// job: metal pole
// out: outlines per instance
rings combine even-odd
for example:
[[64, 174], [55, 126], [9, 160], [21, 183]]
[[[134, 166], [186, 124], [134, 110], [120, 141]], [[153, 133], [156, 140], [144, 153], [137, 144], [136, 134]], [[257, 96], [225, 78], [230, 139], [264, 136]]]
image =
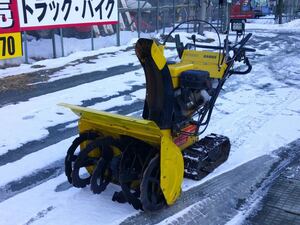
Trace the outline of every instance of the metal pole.
[[24, 50], [25, 58], [25, 63], [28, 64], [29, 64], [28, 55], [28, 51], [27, 38], [27, 34], [25, 30], [24, 33], [24, 48], [25, 52]]
[[227, 32], [227, 27], [229, 26], [227, 26], [229, 22], [229, 4], [230, 3], [226, 2], [225, 13], [225, 22], [223, 30], [225, 32]]
[[[187, 20], [189, 20], [190, 16], [190, 0], [188, 0], [188, 8], [187, 12], [188, 10], [187, 15]], [[189, 31], [189, 22], [187, 25], [187, 34]]]
[[53, 54], [53, 58], [56, 58], [57, 57], [56, 50], [56, 44], [55, 37], [55, 33], [56, 32], [52, 31], [52, 40]]
[[221, 8], [220, 3], [218, 6], [218, 11], [217, 18], [218, 16], [217, 21], [217, 27], [219, 30], [220, 32], [220, 20], [221, 14], [220, 16], [221, 12], [220, 14]]
[[64, 57], [65, 56], [64, 52], [64, 48], [63, 35], [63, 31], [61, 27], [60, 30], [60, 39], [61, 43], [62, 57]]
[[116, 36], [117, 46], [120, 46], [120, 13], [118, 10], [118, 22], [116, 26]]
[[164, 8], [162, 12], [163, 14], [162, 22], [163, 28], [163, 34], [165, 34], [165, 12]]
[[156, 30], [158, 34], [159, 32], [159, 0], [155, 0], [157, 1], [156, 8]]
[[223, 15], [222, 30], [223, 34], [226, 28], [227, 14], [227, 1], [223, 6]]
[[[207, 1], [203, 0], [201, 2], [200, 16], [200, 20], [205, 20], [206, 16], [206, 9], [207, 7], [206, 2]], [[203, 34], [204, 30], [204, 25], [205, 24], [201, 23], [199, 25], [199, 34], [203, 35], [204, 33]]]
[[294, 9], [295, 1], [292, 1], [291, 5], [292, 3], [291, 7], [292, 17], [292, 19], [295, 19], [294, 14]]
[[140, 30], [141, 26], [140, 28], [141, 22], [140, 24], [141, 20], [140, 22], [141, 18], [140, 4], [140, 0], [138, 0], [138, 10], [137, 15], [138, 13], [137, 17], [138, 23], [138, 38], [140, 38]]
[[175, 2], [175, 0], [173, 0], [173, 29], [175, 27], [176, 15]]
[[282, 20], [283, 6], [283, 0], [279, 0], [278, 6], [278, 10], [279, 16], [278, 14], [279, 18], [279, 24], [282, 24]]
[[95, 49], [94, 46], [94, 39], [93, 30], [93, 26], [91, 26], [91, 49], [94, 50]]

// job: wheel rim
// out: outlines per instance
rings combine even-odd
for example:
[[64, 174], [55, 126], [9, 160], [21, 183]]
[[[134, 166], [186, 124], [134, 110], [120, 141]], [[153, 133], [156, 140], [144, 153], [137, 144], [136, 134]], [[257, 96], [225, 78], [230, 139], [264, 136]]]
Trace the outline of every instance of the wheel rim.
[[[101, 149], [106, 149], [108, 144], [110, 143], [110, 139], [108, 138], [100, 138], [90, 143], [79, 153], [77, 158], [74, 164], [74, 166], [71, 176], [72, 174], [72, 180], [73, 186], [80, 188], [83, 188], [87, 186], [90, 182], [91, 176], [85, 177], [87, 178], [82, 178], [80, 175], [80, 169], [96, 165], [103, 152], [101, 152]], [[96, 149], [99, 151], [99, 157], [90, 157], [89, 154]]]
[[143, 207], [144, 211], [154, 211], [162, 209], [166, 204], [164, 196], [160, 186], [160, 159], [158, 155], [157, 154], [150, 162], [148, 166], [145, 170], [141, 184], [141, 200]]
[[99, 134], [96, 133], [91, 131], [87, 131], [89, 132], [82, 133], [74, 140], [72, 144], [69, 148], [67, 152], [67, 154], [65, 158], [65, 175], [67, 176], [68, 182], [72, 184], [72, 174], [71, 176], [74, 166], [74, 164], [78, 157], [78, 154], [75, 154], [76, 151], [80, 144], [86, 141], [90, 141], [94, 140], [99, 137]]
[[112, 172], [110, 168], [110, 164], [113, 157], [113, 151], [111, 147], [112, 146], [106, 146], [104, 145], [102, 149], [102, 156], [97, 163], [96, 168], [95, 168], [91, 177], [90, 183], [91, 185], [91, 189], [94, 194], [98, 194], [102, 193], [110, 182], [112, 178]]

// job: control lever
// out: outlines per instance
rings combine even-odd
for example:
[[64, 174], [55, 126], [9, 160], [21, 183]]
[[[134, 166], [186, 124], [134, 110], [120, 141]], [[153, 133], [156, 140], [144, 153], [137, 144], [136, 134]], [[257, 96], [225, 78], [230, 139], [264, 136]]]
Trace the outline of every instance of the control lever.
[[193, 41], [194, 45], [194, 49], [196, 50], [196, 35], [194, 33], [191, 37]]
[[175, 41], [176, 47], [178, 54], [178, 55], [181, 60], [183, 53], [184, 49], [184, 45], [183, 44], [180, 40], [180, 38], [179, 34], [176, 34], [175, 37]]

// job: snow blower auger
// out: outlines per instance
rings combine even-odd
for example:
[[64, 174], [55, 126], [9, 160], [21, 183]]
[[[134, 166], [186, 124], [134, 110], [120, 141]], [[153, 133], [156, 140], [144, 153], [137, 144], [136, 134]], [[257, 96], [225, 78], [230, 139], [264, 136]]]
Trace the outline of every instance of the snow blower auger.
[[[237, 22], [232, 26], [237, 32], [236, 43], [231, 44], [227, 36], [222, 47], [218, 31], [219, 46], [198, 45], [195, 34], [191, 37], [192, 43], [188, 43], [184, 46], [177, 34], [175, 37], [180, 63], [169, 63], [163, 55], [163, 47], [168, 39], [181, 24], [175, 27], [167, 37], [163, 45], [159, 45], [153, 40], [141, 38], [136, 43], [136, 54], [144, 70], [146, 79], [146, 96], [143, 113], [143, 119], [136, 118], [109, 113], [67, 104], [60, 104], [67, 107], [80, 116], [79, 125], [79, 137], [75, 139], [68, 151], [65, 160], [65, 173], [70, 183], [79, 188], [89, 185], [93, 193], [99, 194], [105, 190], [110, 182], [121, 186], [121, 191], [114, 194], [112, 200], [122, 203], [128, 202], [136, 209], [141, 209], [147, 211], [159, 210], [166, 205], [172, 205], [180, 195], [184, 175], [189, 178], [198, 180], [204, 177], [225, 161], [229, 157], [230, 141], [226, 136], [211, 134], [201, 139], [198, 138], [205, 130], [209, 123], [216, 100], [226, 80], [233, 74], [248, 74], [252, 68], [246, 55], [246, 51], [256, 51], [245, 47], [252, 34], [244, 35], [239, 43], [243, 26]], [[242, 63], [247, 68], [243, 71], [234, 69], [234, 65], [237, 61]], [[194, 23], [207, 22], [196, 20], [189, 20]], [[84, 168], [88, 173], [82, 172]], [[198, 50], [205, 48], [210, 50]]]

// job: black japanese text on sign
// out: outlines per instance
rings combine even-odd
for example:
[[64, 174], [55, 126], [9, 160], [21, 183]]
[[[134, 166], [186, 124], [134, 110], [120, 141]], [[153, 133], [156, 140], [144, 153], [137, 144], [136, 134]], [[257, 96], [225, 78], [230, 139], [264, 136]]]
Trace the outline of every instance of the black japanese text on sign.
[[22, 30], [38, 29], [42, 29], [60, 27], [68, 27], [80, 25], [105, 24], [113, 24], [117, 23], [117, 15], [118, 9], [117, 4], [117, 0], [47, 0], [18, 0], [18, 8], [20, 20], [20, 25]]
[[17, 4], [16, 0], [0, 0], [0, 60], [3, 59], [13, 58], [22, 56], [22, 46], [21, 35], [20, 31], [18, 14], [17, 8]]

